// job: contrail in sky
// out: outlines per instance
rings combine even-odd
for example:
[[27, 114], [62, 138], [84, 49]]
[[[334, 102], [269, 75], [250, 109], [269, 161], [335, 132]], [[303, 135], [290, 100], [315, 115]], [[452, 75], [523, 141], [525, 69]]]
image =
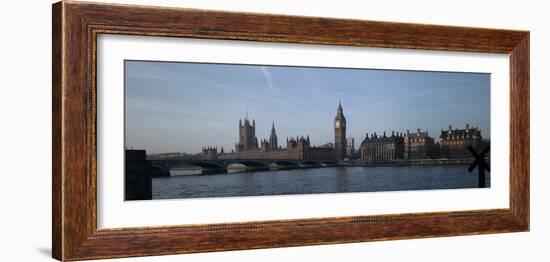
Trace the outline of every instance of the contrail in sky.
[[269, 87], [271, 91], [275, 91], [275, 89], [273, 85], [271, 77], [266, 67], [265, 66], [261, 66], [261, 69], [264, 75], [264, 77], [265, 77]]

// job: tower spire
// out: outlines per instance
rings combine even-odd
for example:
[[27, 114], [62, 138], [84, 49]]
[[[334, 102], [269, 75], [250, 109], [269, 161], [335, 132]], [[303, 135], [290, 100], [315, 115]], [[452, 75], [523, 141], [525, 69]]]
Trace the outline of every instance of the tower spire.
[[334, 121], [335, 139], [334, 143], [336, 152], [336, 156], [338, 160], [342, 160], [346, 157], [346, 121], [341, 104], [341, 100], [339, 98], [339, 102], [336, 115]]
[[274, 120], [272, 123], [271, 135], [270, 133], [269, 142], [270, 144], [272, 149], [274, 149], [278, 148], [278, 144], [277, 137], [274, 125]]

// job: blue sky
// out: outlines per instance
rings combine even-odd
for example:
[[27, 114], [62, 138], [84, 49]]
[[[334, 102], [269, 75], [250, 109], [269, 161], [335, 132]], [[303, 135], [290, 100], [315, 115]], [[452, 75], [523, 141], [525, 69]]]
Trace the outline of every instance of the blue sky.
[[317, 146], [334, 140], [333, 121], [340, 99], [347, 121], [347, 136], [355, 138], [357, 147], [366, 132], [397, 131], [423, 129], [437, 139], [442, 128], [455, 127], [463, 128], [466, 123], [481, 127], [483, 138], [490, 138], [490, 74], [354, 69], [217, 64], [159, 62], [145, 61], [125, 61], [126, 147], [146, 149], [148, 153], [174, 152], [198, 153], [206, 145], [223, 147], [226, 152], [232, 150], [238, 138], [238, 120], [244, 118], [247, 111], [250, 119], [256, 119], [256, 133], [259, 140], [269, 136], [272, 121], [274, 121], [280, 143], [286, 141], [286, 136], [309, 135], [312, 143]]

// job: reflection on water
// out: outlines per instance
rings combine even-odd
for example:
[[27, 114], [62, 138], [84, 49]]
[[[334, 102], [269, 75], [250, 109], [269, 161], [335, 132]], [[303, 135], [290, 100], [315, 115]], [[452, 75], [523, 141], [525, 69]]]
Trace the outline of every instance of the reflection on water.
[[[244, 173], [234, 173], [210, 175], [190, 175], [153, 178], [153, 199], [163, 199], [213, 197], [244, 196], [299, 194], [350, 192], [365, 192], [411, 190], [440, 189], [467, 188], [476, 188], [478, 184], [477, 172], [468, 173], [467, 166], [401, 166], [397, 167], [337, 167], [272, 171], [264, 171]], [[486, 173], [486, 185], [490, 188], [490, 173]]]

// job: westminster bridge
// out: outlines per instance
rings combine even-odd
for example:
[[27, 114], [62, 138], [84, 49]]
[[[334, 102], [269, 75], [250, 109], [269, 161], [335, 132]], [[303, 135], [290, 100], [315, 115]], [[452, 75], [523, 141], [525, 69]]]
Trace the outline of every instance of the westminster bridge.
[[163, 172], [168, 172], [173, 169], [190, 170], [201, 168], [202, 174], [224, 173], [233, 167], [238, 167], [247, 171], [276, 170], [302, 168], [310, 168], [332, 166], [337, 166], [339, 162], [333, 161], [303, 160], [289, 159], [224, 159], [202, 160], [185, 159], [179, 160], [176, 159], [172, 160], [150, 160], [152, 166], [156, 169]]
[[[371, 161], [354, 160], [344, 163], [339, 163], [335, 161], [303, 160], [290, 159], [284, 160], [278, 159], [274, 160], [268, 159], [227, 159], [205, 160], [190, 159], [182, 160], [175, 159], [169, 160], [149, 160], [153, 168], [158, 172], [168, 174], [172, 169], [189, 170], [200, 170], [202, 174], [208, 174], [225, 173], [230, 169], [235, 167], [241, 171], [254, 171], [277, 170], [304, 168], [331, 167], [340, 165], [349, 166], [369, 166], [373, 167], [388, 166], [406, 166], [429, 165], [469, 165], [476, 159], [470, 158], [460, 158], [458, 159], [429, 159], [407, 160]], [[490, 158], [485, 160], [490, 162]]]

